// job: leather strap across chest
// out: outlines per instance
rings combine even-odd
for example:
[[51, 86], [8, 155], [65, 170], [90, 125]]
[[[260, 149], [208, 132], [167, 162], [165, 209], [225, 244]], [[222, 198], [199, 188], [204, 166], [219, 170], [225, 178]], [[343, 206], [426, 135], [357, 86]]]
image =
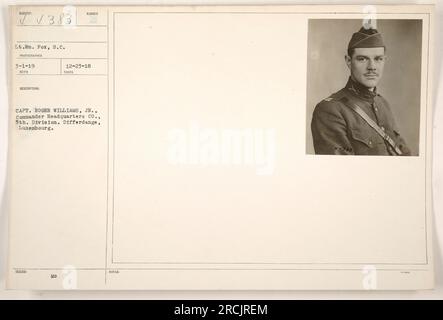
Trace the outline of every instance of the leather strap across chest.
[[344, 97], [339, 100], [343, 103], [348, 107], [358, 114], [362, 119], [366, 121], [366, 123], [378, 133], [384, 140], [388, 142], [388, 143], [398, 155], [402, 155], [402, 152], [398, 146], [392, 138], [373, 120], [369, 116], [358, 104], [350, 100], [346, 97]]

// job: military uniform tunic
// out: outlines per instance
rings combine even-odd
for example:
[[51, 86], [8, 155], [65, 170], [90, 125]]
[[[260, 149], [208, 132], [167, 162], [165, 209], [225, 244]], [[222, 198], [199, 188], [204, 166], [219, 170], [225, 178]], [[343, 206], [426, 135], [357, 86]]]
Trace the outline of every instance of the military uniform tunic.
[[314, 110], [311, 126], [315, 152], [317, 154], [348, 155], [397, 155], [392, 146], [356, 112], [343, 101], [356, 104], [395, 142], [403, 155], [410, 155], [410, 151], [400, 133], [388, 103], [376, 90], [372, 91], [349, 78], [348, 82], [344, 88], [317, 104]]

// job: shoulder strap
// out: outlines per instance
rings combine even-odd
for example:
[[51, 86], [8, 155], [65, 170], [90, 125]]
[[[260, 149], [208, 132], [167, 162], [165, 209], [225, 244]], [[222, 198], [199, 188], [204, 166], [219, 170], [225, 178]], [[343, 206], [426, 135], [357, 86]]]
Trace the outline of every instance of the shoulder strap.
[[352, 109], [354, 111], [362, 118], [368, 123], [368, 125], [372, 127], [383, 139], [389, 143], [389, 144], [398, 155], [402, 155], [402, 152], [393, 139], [382, 129], [378, 126], [376, 122], [371, 119], [364, 110], [360, 108], [357, 104], [351, 101], [346, 97], [344, 97], [339, 100], [342, 102], [348, 107]]

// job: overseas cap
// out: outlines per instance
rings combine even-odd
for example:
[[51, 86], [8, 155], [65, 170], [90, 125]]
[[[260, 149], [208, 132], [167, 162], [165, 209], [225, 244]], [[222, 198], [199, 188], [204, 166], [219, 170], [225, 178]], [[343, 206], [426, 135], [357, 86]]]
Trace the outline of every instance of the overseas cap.
[[381, 34], [377, 30], [372, 28], [366, 29], [363, 26], [359, 31], [353, 34], [351, 39], [348, 45], [348, 49], [361, 48], [385, 47]]

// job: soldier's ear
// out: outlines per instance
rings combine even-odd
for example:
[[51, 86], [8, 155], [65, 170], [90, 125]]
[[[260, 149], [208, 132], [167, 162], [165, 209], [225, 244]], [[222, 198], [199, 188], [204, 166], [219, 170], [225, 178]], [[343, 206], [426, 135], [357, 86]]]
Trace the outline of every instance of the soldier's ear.
[[349, 55], [345, 55], [345, 62], [349, 69], [351, 68], [351, 57]]

